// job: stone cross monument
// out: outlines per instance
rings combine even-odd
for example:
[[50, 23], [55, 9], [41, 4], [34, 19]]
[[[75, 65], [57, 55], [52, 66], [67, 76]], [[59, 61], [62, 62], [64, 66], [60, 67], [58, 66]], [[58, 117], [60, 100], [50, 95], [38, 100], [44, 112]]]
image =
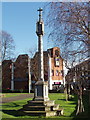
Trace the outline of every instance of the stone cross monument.
[[26, 115], [26, 114], [32, 116], [51, 116], [60, 115], [64, 112], [60, 109], [59, 108], [59, 104], [56, 104], [55, 106], [54, 100], [49, 100], [48, 95], [48, 82], [44, 80], [43, 60], [43, 42], [42, 38], [44, 34], [44, 24], [42, 18], [42, 10], [41, 8], [37, 11], [39, 11], [39, 21], [37, 22], [37, 26], [36, 33], [38, 37], [38, 56], [39, 54], [38, 59], [39, 57], [38, 62], [38, 71], [37, 71], [39, 74], [37, 82], [35, 84], [35, 89], [34, 96], [33, 100], [28, 101], [27, 100], [28, 104], [24, 105], [22, 109], [18, 110], [20, 111], [24, 112], [22, 113]]
[[39, 19], [37, 23], [36, 24], [36, 33], [38, 37], [38, 80], [35, 85], [35, 91], [34, 100], [41, 100], [45, 101], [49, 100], [48, 95], [48, 82], [44, 81], [44, 71], [43, 67], [44, 69], [43, 62], [43, 42], [42, 38], [44, 34], [44, 23], [42, 19], [42, 11], [43, 11], [40, 7], [38, 11], [39, 11]]
[[39, 69], [38, 68], [39, 75], [38, 76], [38, 80], [40, 80], [44, 81], [43, 73], [44, 75], [43, 66], [43, 42], [42, 37], [44, 34], [44, 24], [42, 18], [42, 9], [41, 8], [37, 11], [39, 11], [39, 20], [36, 24], [36, 33], [38, 37], [38, 51], [39, 55], [38, 59], [39, 57], [38, 61], [39, 65], [38, 67]]

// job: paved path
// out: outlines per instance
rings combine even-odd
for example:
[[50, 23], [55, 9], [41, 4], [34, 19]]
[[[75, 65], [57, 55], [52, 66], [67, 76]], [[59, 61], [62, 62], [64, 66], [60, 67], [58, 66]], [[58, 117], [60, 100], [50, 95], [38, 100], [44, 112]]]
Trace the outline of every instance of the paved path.
[[2, 103], [6, 103], [14, 101], [20, 100], [28, 98], [33, 98], [34, 94], [33, 93], [31, 94], [23, 94], [18, 96], [8, 97], [2, 98]]

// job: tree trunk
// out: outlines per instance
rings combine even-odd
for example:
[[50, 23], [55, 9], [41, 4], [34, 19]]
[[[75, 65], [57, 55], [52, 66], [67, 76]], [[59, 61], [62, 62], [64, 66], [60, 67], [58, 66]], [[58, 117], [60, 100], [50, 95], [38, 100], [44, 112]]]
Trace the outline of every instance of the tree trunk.
[[78, 106], [76, 114], [77, 115], [82, 112], [84, 112], [84, 108], [82, 99], [82, 95], [78, 95]]
[[65, 89], [66, 96], [66, 100], [67, 102], [70, 98], [70, 84], [66, 84], [66, 91]]

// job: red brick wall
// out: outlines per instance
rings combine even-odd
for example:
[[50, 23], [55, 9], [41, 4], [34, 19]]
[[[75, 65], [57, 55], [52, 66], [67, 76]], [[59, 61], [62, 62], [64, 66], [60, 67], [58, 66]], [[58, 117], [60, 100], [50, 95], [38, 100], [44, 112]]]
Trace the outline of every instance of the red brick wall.
[[28, 89], [28, 83], [27, 85], [28, 81], [28, 55], [27, 54], [25, 55], [19, 55], [17, 59], [18, 60], [16, 60], [14, 65], [15, 65], [14, 75], [15, 83], [15, 89], [22, 89], [20, 88], [24, 89]]
[[[63, 73], [62, 75], [63, 69], [63, 60], [60, 55], [60, 49], [57, 47], [53, 47], [55, 48], [51, 49], [51, 55], [52, 53], [51, 58], [51, 66], [53, 71], [54, 69], [54, 73], [52, 77], [52, 80], [63, 80]], [[56, 52], [55, 54], [56, 49], [58, 52], [59, 62], [59, 66], [56, 66], [55, 63], [55, 57], [57, 57]], [[60, 71], [59, 72], [58, 75], [56, 75], [56, 70]]]
[[[15, 84], [14, 89], [22, 89], [20, 88], [24, 89], [28, 89], [28, 55], [19, 55], [15, 62], [14, 63], [14, 68], [15, 66], [14, 73], [14, 81], [15, 79], [14, 86]], [[2, 89], [5, 89], [10, 88], [11, 90], [11, 70], [10, 65], [11, 67], [12, 61], [10, 60], [5, 60], [2, 65]]]
[[28, 81], [15, 81], [14, 85], [15, 87], [15, 89], [20, 90], [21, 89], [25, 90], [28, 89]]
[[[51, 55], [52, 69], [53, 71], [54, 69], [54, 76], [52, 76], [52, 80], [63, 80], [63, 77], [61, 72], [63, 71], [63, 60], [60, 55], [60, 49], [57, 47], [53, 47], [55, 48], [49, 49], [50, 50], [52, 55]], [[33, 73], [35, 77], [34, 80], [38, 80], [38, 52], [37, 52], [31, 62], [32, 62], [32, 66], [31, 67], [32, 73]], [[44, 58], [43, 56], [44, 60], [44, 79], [47, 80], [48, 80], [48, 52], [46, 51], [44, 51], [43, 55], [44, 53]], [[60, 62], [60, 66], [58, 67], [55, 66], [55, 59], [56, 55], [55, 54], [55, 50], [58, 50], [59, 52]], [[60, 72], [58, 77], [57, 75], [56, 77], [56, 70], [58, 70]]]
[[4, 62], [3, 60], [2, 67], [2, 89], [12, 88], [11, 87], [11, 70], [10, 65], [11, 67], [12, 61], [10, 60], [5, 60]]
[[26, 78], [28, 73], [28, 55], [20, 55], [17, 59], [15, 63], [15, 70], [14, 74], [15, 78]]
[[[15, 62], [14, 63], [15, 68], [14, 71], [14, 76], [15, 84], [14, 88], [17, 89], [27, 89], [28, 87], [28, 56], [27, 54], [25, 55], [19, 55]], [[4, 61], [2, 68], [3, 68], [2, 70], [3, 74], [2, 78], [3, 76], [2, 86], [4, 89], [12, 87], [11, 86], [11, 71], [10, 66], [12, 62], [13, 61], [6, 61], [5, 63]], [[56, 56], [55, 54], [55, 50], [58, 50], [59, 52], [59, 57], [60, 55], [60, 49], [58, 47], [54, 47], [54, 48], [48, 50], [51, 50], [52, 56], [51, 55], [52, 59], [51, 57], [52, 61], [51, 59], [52, 63], [52, 68], [54, 71], [54, 76], [52, 76], [52, 80], [61, 80], [63, 79], [63, 75], [62, 77], [61, 73], [59, 73], [59, 76], [56, 76], [56, 70], [58, 70], [60, 72], [63, 70], [63, 60], [60, 56], [60, 66], [58, 67], [55, 66], [55, 62], [54, 60]], [[31, 72], [33, 75], [32, 80], [37, 81], [38, 79], [38, 51], [33, 58], [32, 60], [31, 58]], [[48, 80], [48, 51], [44, 51], [44, 79], [47, 80]]]

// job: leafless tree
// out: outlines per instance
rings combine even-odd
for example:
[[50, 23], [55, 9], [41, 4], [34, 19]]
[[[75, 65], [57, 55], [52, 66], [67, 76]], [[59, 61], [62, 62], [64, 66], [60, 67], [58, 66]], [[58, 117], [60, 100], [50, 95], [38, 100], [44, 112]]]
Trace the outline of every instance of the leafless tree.
[[[49, 36], [48, 34], [49, 41], [52, 40], [53, 40], [55, 44], [61, 48], [62, 57], [65, 59], [66, 63], [66, 67], [69, 69], [73, 67], [76, 64], [80, 62], [88, 57], [90, 57], [90, 22], [89, 18], [90, 16], [90, 3], [88, 2], [50, 2], [46, 8], [48, 7], [48, 15], [46, 21], [46, 25], [48, 26], [49, 30]], [[78, 84], [78, 97], [79, 103], [78, 101], [78, 106], [77, 115], [80, 111], [81, 112], [84, 110], [82, 100], [82, 92], [81, 94], [82, 85], [80, 84]]]
[[90, 40], [89, 23], [88, 25], [89, 20], [89, 16], [88, 16], [90, 11], [89, 10], [89, 5], [88, 1], [87, 3], [81, 2], [83, 3], [77, 2], [51, 2], [48, 7], [48, 15], [46, 20], [46, 24], [49, 28], [49, 40], [51, 40], [51, 38], [54, 42], [56, 44], [61, 48], [62, 54], [65, 60], [70, 62], [67, 63], [67, 64], [69, 63], [69, 66], [73, 66], [73, 64], [77, 62], [82, 60], [83, 57], [85, 59], [87, 56], [88, 51], [90, 51]]
[[33, 48], [29, 48], [27, 53], [29, 53], [27, 54], [31, 57], [29, 58], [33, 58], [37, 50], [36, 47], [31, 47]]
[[2, 61], [6, 59], [11, 59], [14, 54], [14, 51], [15, 47], [13, 37], [12, 39], [11, 35], [4, 31], [1, 31], [0, 34], [0, 38], [2, 50]]

